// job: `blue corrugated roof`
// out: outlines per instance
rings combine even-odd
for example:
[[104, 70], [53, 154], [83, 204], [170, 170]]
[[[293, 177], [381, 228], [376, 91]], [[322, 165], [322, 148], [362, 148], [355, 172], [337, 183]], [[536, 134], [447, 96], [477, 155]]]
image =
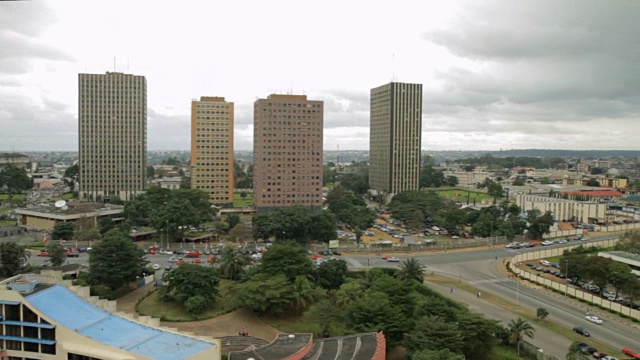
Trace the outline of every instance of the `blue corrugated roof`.
[[81, 298], [63, 286], [57, 285], [26, 297], [30, 303], [57, 323], [68, 328], [75, 330], [83, 335], [113, 347], [129, 351], [158, 360], [185, 359], [216, 345], [205, 341], [165, 331], [128, 320], [101, 309]]
[[55, 325], [46, 324], [29, 322], [21, 321], [16, 321], [6, 320], [4, 321], [0, 321], [1, 324], [12, 325], [13, 325], [42, 328], [51, 329], [55, 328]]
[[4, 335], [0, 335], [0, 340], [18, 341], [25, 342], [36, 343], [48, 345], [53, 345], [57, 342], [55, 340], [51, 340], [32, 338], [24, 337], [12, 336]]

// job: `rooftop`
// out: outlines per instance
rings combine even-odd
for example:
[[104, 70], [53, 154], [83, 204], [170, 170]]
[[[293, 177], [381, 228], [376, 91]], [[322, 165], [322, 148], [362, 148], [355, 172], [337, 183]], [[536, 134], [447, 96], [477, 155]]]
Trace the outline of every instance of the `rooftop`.
[[154, 359], [161, 360], [186, 359], [215, 345], [205, 341], [147, 326], [126, 319], [104, 310], [84, 300], [63, 286], [56, 285], [26, 297], [31, 304], [54, 321], [85, 336], [109, 346], [121, 349]]
[[59, 208], [52, 204], [39, 204], [16, 210], [17, 213], [22, 213], [22, 214], [30, 212], [35, 213], [41, 213], [55, 215], [79, 215], [97, 212], [110, 211], [121, 212], [124, 210], [124, 206], [118, 205], [93, 202], [70, 201], [66, 203], [66, 208]]

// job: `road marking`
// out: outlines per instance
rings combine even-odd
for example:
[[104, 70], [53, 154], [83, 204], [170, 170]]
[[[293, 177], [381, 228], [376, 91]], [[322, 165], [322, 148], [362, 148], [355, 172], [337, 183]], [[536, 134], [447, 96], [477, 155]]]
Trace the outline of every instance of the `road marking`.
[[354, 259], [349, 257], [343, 257], [343, 259], [347, 261], [347, 263], [351, 265], [351, 266], [358, 267], [366, 266]]
[[495, 279], [491, 279], [475, 280], [469, 281], [467, 282], [473, 284], [488, 283], [492, 283], [509, 282], [513, 282], [513, 280], [509, 279], [500, 278], [496, 278]]

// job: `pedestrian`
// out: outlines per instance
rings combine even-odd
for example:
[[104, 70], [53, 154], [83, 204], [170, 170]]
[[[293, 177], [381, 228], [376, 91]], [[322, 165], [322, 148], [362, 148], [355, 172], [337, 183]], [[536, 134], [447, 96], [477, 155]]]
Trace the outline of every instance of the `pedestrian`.
[[453, 288], [450, 288], [450, 292], [453, 293], [454, 289], [453, 291]]

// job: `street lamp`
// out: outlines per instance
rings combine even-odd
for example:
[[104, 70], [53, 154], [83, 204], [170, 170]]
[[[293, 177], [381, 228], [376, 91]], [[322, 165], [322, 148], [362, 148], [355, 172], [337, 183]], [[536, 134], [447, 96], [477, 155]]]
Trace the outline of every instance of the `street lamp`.
[[565, 296], [567, 296], [568, 289], [569, 283], [569, 279], [568, 275], [569, 264], [568, 260], [564, 260], [565, 264], [566, 264], [565, 273], [565, 278], [566, 282], [565, 287]]
[[184, 242], [184, 229], [186, 229], [186, 226], [178, 226], [179, 231], [180, 229], [181, 237], [181, 248], [183, 248]]

